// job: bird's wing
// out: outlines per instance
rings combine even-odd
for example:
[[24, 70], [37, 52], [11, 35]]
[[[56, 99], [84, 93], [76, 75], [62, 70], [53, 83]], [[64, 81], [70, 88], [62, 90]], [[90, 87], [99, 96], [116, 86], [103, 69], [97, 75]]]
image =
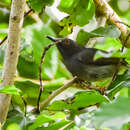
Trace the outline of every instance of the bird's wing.
[[81, 52], [80, 52], [77, 54], [78, 60], [79, 61], [84, 64], [89, 65], [87, 64], [97, 65], [101, 65], [99, 66], [105, 65], [118, 64], [121, 60], [122, 64], [127, 64], [123, 59], [115, 57], [103, 58], [105, 57], [101, 58], [100, 58], [96, 60], [94, 60], [94, 57], [97, 51], [100, 51], [101, 53], [108, 54], [108, 52], [93, 48], [86, 48]]

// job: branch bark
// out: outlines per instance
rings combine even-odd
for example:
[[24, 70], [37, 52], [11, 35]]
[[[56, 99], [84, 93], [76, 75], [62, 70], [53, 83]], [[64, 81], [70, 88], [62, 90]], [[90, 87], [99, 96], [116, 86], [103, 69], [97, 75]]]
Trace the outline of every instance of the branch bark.
[[[3, 88], [3, 87], [8, 85], [12, 85], [14, 81], [14, 77], [16, 72], [17, 61], [18, 61], [19, 50], [20, 36], [23, 23], [24, 14], [25, 0], [12, 0], [11, 10], [9, 24], [9, 29], [8, 42], [6, 52], [4, 64], [4, 69], [2, 75], [2, 83], [0, 87]], [[11, 95], [4, 94], [0, 94], [0, 121], [2, 125], [5, 122], [7, 115], [10, 104], [11, 99]]]
[[75, 81], [77, 78], [78, 77], [74, 77], [73, 79], [69, 81], [64, 85], [55, 91], [47, 98], [42, 102], [40, 104], [40, 110], [44, 110], [43, 109], [48, 103], [51, 103], [49, 102], [53, 99], [59, 94], [65, 90], [71, 86], [69, 85], [72, 85]]
[[[129, 30], [128, 30], [126, 25], [122, 24], [122, 20], [120, 18], [108, 4], [105, 0], [94, 0], [96, 7], [96, 15], [99, 16], [97, 15], [102, 15], [106, 17], [107, 19], [107, 23], [109, 24], [113, 24], [119, 28], [121, 32], [121, 34], [120, 39], [122, 43], [123, 43], [127, 36], [128, 36], [129, 32]], [[125, 46], [129, 48], [130, 48], [130, 38], [129, 38], [126, 43]], [[119, 21], [121, 22], [116, 22]]]

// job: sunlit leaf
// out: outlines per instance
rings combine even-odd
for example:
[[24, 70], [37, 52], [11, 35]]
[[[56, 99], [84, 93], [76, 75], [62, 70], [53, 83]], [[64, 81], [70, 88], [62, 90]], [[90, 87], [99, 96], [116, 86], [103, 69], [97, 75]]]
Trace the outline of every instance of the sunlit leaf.
[[58, 110], [71, 109], [75, 109], [84, 108], [89, 106], [94, 105], [98, 103], [105, 102], [107, 102], [107, 99], [98, 92], [94, 91], [86, 91], [84, 92], [80, 92], [76, 93], [73, 97], [69, 98], [64, 101], [54, 101], [49, 107], [50, 110]]
[[5, 86], [4, 88], [0, 89], [0, 93], [3, 93], [15, 95], [19, 95], [20, 94], [20, 90], [13, 85], [11, 86]]
[[36, 119], [33, 124], [33, 126], [32, 124], [29, 128], [29, 130], [34, 130], [45, 123], [55, 121], [53, 120], [60, 119], [64, 119], [65, 118], [65, 114], [61, 112], [59, 112], [51, 116], [47, 115], [46, 115], [43, 113], [40, 114]]
[[41, 11], [45, 6], [49, 6], [53, 4], [54, 0], [48, 0], [50, 1], [46, 0], [29, 0], [29, 2], [32, 8], [33, 9], [38, 12], [42, 12]]
[[69, 22], [67, 23], [71, 23], [76, 24], [80, 26], [84, 26], [85, 24], [89, 23], [89, 20], [91, 20], [94, 14], [95, 7], [93, 1], [91, 0], [85, 1], [87, 0], [78, 1], [80, 0], [73, 0], [70, 2], [69, 0], [65, 1], [67, 0], [61, 0], [59, 5], [58, 8], [59, 10], [69, 14], [71, 14], [68, 20]]
[[9, 125], [6, 130], [21, 130], [21, 129], [18, 124], [13, 123]]
[[90, 38], [96, 37], [100, 37], [103, 36], [95, 33], [87, 32], [85, 32], [82, 28], [78, 33], [76, 40], [78, 44], [83, 45], [85, 45], [88, 41]]

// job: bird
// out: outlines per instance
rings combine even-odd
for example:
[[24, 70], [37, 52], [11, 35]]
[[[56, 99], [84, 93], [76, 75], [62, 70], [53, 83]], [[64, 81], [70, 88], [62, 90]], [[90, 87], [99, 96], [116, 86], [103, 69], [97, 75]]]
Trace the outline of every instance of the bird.
[[87, 80], [88, 82], [92, 82], [104, 80], [104, 79], [112, 77], [117, 69], [118, 64], [119, 65], [122, 66], [126, 66], [127, 64], [127, 63], [123, 58], [115, 57], [104, 57], [94, 60], [94, 58], [97, 52], [100, 52], [106, 55], [110, 53], [111, 52], [109, 52], [94, 48], [88, 48], [78, 45], [75, 41], [68, 38], [55, 38], [51, 36], [46, 36], [47, 38], [56, 43], [56, 45], [62, 57], [63, 57], [64, 63], [66, 67], [71, 73], [73, 76], [77, 76], [80, 79], [84, 81]]

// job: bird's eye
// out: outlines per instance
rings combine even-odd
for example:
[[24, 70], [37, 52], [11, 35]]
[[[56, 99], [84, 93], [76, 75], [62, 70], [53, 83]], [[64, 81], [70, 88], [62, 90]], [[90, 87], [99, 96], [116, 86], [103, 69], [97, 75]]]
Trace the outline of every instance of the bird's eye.
[[70, 41], [68, 40], [69, 39], [65, 40], [64, 44], [66, 45], [70, 45]]

